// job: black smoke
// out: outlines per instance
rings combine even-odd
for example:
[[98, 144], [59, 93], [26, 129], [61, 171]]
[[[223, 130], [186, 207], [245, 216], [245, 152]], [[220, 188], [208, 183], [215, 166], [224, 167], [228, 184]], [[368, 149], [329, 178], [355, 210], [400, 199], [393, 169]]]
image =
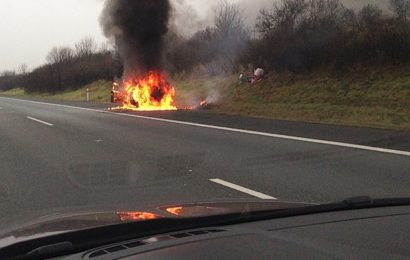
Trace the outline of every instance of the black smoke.
[[162, 69], [164, 41], [164, 37], [168, 31], [168, 23], [171, 10], [171, 6], [169, 0], [107, 0], [103, 11], [100, 18], [100, 22], [106, 37], [113, 39], [120, 55], [124, 63], [124, 76], [133, 76], [140, 75], [152, 70], [157, 70]]

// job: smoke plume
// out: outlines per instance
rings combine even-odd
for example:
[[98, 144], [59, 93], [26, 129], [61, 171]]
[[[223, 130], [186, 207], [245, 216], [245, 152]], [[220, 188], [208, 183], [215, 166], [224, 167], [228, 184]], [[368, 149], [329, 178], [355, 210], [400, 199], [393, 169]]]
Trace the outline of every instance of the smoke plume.
[[172, 7], [172, 13], [170, 21], [170, 28], [173, 32], [185, 37], [191, 36], [199, 30], [204, 29], [208, 24], [204, 17], [200, 17], [198, 12], [198, 8], [193, 1], [181, 0], [170, 0]]
[[106, 0], [104, 9], [100, 18], [100, 23], [103, 29], [105, 36], [113, 40], [124, 63], [124, 76], [132, 76], [144, 74], [151, 70], [156, 70], [161, 69], [163, 57], [164, 37], [167, 33], [168, 29], [168, 22], [171, 10], [170, 0]]

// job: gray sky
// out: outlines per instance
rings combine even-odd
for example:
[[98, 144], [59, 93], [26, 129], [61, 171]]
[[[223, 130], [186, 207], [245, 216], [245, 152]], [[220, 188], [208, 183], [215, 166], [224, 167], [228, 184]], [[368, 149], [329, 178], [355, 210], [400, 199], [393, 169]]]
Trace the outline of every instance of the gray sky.
[[[17, 69], [21, 64], [26, 63], [31, 69], [44, 63], [46, 55], [53, 46], [58, 46], [67, 45], [72, 46], [84, 37], [90, 36], [96, 39], [100, 43], [106, 42], [99, 25], [98, 19], [104, 4], [104, 0], [0, 0], [0, 33], [1, 37], [0, 46], [0, 71]], [[210, 10], [209, 3], [215, 3], [219, 0], [185, 0], [201, 17]]]
[[[90, 36], [97, 40], [97, 42], [102, 43], [106, 42], [99, 25], [98, 19], [104, 4], [104, 0], [0, 0], [0, 71], [17, 69], [21, 64], [26, 63], [31, 69], [46, 62], [45, 58], [50, 49], [54, 46], [72, 46], [82, 38]], [[170, 0], [175, 3], [184, 3], [184, 10], [180, 11], [183, 15], [178, 24], [185, 25], [190, 24], [194, 27], [206, 26], [208, 20], [204, 18], [211, 13], [220, 0]], [[228, 0], [232, 2], [241, 2], [243, 8], [247, 16], [254, 20], [260, 7], [272, 2], [276, 0]], [[192, 14], [196, 14], [199, 18], [193, 23]], [[371, 2], [386, 1], [384, 0], [367, 0]], [[366, 0], [357, 1], [362, 2]]]
[[105, 41], [100, 29], [98, 18], [103, 6], [103, 2], [95, 0], [0, 0], [0, 33], [1, 37], [0, 46], [0, 71], [8, 69], [16, 69], [20, 64], [25, 63], [31, 68], [44, 63], [47, 53], [53, 46], [72, 45], [80, 39], [88, 36], [92, 36], [99, 42]]

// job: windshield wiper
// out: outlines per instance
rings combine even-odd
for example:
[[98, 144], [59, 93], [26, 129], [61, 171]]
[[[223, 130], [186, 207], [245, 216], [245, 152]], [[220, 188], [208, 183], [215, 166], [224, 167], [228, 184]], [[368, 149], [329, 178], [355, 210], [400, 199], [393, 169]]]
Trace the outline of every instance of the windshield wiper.
[[94, 228], [86, 230], [75, 231], [22, 242], [0, 249], [0, 259], [18, 257], [24, 259], [55, 257], [79, 252], [105, 245], [129, 240], [173, 232], [199, 228], [223, 226], [250, 222], [312, 214], [381, 207], [402, 206], [406, 206], [410, 205], [410, 198], [373, 199], [369, 197], [356, 197], [336, 203], [317, 205], [298, 208], [280, 209], [221, 215], [191, 218], [166, 218], [147, 221], [126, 223]]

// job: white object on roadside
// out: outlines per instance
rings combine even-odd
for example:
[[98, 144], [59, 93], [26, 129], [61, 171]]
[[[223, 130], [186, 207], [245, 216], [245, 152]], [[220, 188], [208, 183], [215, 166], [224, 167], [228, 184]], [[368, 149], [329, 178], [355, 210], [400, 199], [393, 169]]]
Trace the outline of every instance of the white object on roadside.
[[257, 68], [254, 73], [255, 78], [256, 77], [259, 77], [260, 78], [264, 76], [264, 70], [261, 68]]

